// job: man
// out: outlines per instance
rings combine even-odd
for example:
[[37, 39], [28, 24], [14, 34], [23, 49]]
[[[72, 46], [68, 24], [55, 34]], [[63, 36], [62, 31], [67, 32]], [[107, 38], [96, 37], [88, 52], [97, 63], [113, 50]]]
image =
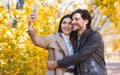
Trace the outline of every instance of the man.
[[77, 37], [74, 37], [73, 40], [73, 44], [74, 54], [70, 56], [60, 60], [56, 61], [49, 61], [48, 64], [49, 69], [55, 69], [57, 67], [68, 67], [72, 65], [75, 65], [75, 67], [74, 71], [75, 75], [107, 75], [106, 68], [105, 69], [104, 53], [104, 45], [103, 40], [101, 36], [98, 32], [92, 30], [90, 26], [91, 22], [91, 17], [88, 11], [86, 10], [79, 9], [77, 10], [72, 13], [72, 17], [73, 31], [76, 31], [77, 33]]

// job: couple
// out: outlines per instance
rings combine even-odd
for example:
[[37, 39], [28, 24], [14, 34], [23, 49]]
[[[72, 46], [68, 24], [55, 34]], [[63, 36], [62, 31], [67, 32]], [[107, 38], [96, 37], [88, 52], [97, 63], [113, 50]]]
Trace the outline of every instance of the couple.
[[59, 27], [58, 32], [49, 35], [44, 37], [38, 36], [35, 31], [32, 25], [32, 22], [35, 20], [36, 16], [35, 12], [32, 13], [29, 20], [28, 27], [28, 32], [31, 39], [34, 45], [44, 48], [48, 50], [49, 54], [48, 68], [47, 75], [107, 75], [104, 58], [104, 44], [101, 35], [97, 32], [91, 29], [90, 25], [91, 23], [91, 17], [88, 11], [87, 10], [77, 9], [79, 10], [75, 10], [71, 15], [66, 15], [61, 19]]

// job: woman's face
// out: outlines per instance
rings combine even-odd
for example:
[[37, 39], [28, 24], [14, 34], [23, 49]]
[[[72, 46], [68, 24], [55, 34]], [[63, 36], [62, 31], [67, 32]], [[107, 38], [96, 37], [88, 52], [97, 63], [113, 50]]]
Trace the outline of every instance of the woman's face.
[[72, 31], [72, 23], [71, 25], [72, 19], [70, 18], [66, 18], [64, 19], [63, 20], [61, 25], [61, 29], [64, 34], [69, 35], [70, 35], [70, 34]]

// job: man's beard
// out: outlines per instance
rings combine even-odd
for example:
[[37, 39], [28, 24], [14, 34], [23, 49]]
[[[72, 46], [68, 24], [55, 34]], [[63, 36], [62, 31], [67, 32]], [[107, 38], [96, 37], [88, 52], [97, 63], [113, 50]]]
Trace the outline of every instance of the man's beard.
[[76, 32], [77, 32], [81, 29], [77, 29], [75, 30], [73, 31]]
[[77, 32], [81, 30], [81, 26], [77, 24], [78, 27], [80, 27], [73, 31]]

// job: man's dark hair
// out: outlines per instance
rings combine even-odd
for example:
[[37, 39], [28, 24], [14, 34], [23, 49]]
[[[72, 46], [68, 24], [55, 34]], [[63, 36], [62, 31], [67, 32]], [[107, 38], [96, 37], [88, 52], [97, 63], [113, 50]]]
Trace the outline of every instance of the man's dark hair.
[[63, 16], [61, 20], [59, 25], [58, 32], [62, 32], [61, 27], [62, 21], [66, 18], [71, 18], [72, 20], [72, 18], [70, 14], [66, 14], [68, 15]]
[[82, 20], [88, 20], [89, 21], [86, 27], [87, 29], [91, 29], [91, 19], [92, 19], [89, 12], [86, 10], [79, 9], [75, 10], [74, 12], [72, 12], [71, 16], [72, 16], [77, 13], [80, 13], [82, 18], [84, 19]]

